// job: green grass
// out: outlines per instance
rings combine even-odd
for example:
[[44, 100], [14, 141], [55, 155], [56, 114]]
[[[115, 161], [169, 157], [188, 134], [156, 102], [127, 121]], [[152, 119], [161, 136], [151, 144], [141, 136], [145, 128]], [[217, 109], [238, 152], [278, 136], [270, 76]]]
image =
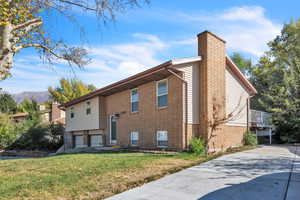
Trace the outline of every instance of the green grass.
[[182, 169], [213, 158], [216, 156], [212, 156], [205, 158], [200, 158], [192, 154], [184, 153], [169, 155], [162, 154], [128, 153], [113, 153], [91, 154], [85, 154], [69, 154], [45, 158], [9, 160], [4, 160], [0, 161], [0, 199], [59, 199], [63, 200], [70, 199], [101, 199], [153, 180], [161, 177], [169, 173], [173, 173]]

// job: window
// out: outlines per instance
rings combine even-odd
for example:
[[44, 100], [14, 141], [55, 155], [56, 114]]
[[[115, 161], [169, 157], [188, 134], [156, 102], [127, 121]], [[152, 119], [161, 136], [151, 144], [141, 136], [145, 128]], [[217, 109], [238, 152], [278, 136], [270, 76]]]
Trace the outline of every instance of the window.
[[139, 101], [138, 103], [139, 99], [138, 90], [136, 87], [136, 89], [132, 89], [131, 92], [131, 112], [138, 112], [138, 105]]
[[75, 114], [74, 113], [74, 107], [71, 107], [70, 116], [70, 118], [74, 118]]
[[102, 135], [91, 135], [90, 137], [90, 141], [91, 147], [101, 147], [102, 145]]
[[160, 147], [167, 147], [168, 145], [168, 132], [166, 131], [157, 131], [157, 146]]
[[87, 115], [91, 114], [90, 101], [87, 101], [86, 104], [86, 115]]
[[157, 105], [159, 108], [166, 107], [167, 107], [168, 103], [168, 87], [167, 80], [163, 80], [158, 82], [157, 83]]
[[137, 146], [138, 144], [139, 137], [139, 133], [134, 131], [132, 132], [131, 133], [131, 145], [133, 146]]

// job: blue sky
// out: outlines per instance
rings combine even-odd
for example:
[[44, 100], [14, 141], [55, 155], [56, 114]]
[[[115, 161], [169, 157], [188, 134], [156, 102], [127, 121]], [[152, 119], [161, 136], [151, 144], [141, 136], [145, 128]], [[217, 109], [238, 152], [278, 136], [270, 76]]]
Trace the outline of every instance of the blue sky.
[[38, 54], [31, 50], [24, 51], [17, 55], [12, 73], [13, 77], [0, 82], [0, 87], [11, 93], [16, 93], [24, 91], [45, 91], [49, 86], [56, 87], [60, 78], [77, 78], [89, 84], [93, 84], [97, 87], [101, 87], [154, 66], [172, 58], [193, 56], [197, 55], [196, 35], [205, 30], [209, 30], [215, 33], [227, 41], [227, 53], [239, 52], [255, 61], [268, 49], [266, 43], [279, 34], [284, 23], [288, 23], [292, 19], [299, 18], [300, 1], [296, 0], [275, 1], [271, 0], [211, 0], [207, 1], [191, 0], [152, 0], [151, 4], [138, 9], [132, 10], [124, 14], [118, 14], [116, 23], [110, 23], [105, 27], [100, 25], [92, 15], [76, 12], [78, 22], [86, 28], [83, 36], [79, 34], [78, 27], [70, 23], [65, 19], [57, 15], [45, 19], [45, 24], [55, 39], [62, 39], [69, 45], [82, 45], [88, 49], [89, 54], [93, 59], [92, 63], [86, 66], [84, 70], [75, 69], [73, 73], [69, 66], [61, 61], [52, 66], [41, 61]]

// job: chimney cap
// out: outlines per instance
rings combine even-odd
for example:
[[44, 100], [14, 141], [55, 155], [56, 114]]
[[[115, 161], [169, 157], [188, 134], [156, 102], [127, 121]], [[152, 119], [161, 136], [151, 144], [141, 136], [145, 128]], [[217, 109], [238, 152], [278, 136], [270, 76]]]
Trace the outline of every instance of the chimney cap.
[[206, 30], [202, 32], [197, 35], [198, 38], [199, 36], [205, 34], [209, 34], [220, 40], [225, 43], [227, 42], [215, 34], [207, 30]]

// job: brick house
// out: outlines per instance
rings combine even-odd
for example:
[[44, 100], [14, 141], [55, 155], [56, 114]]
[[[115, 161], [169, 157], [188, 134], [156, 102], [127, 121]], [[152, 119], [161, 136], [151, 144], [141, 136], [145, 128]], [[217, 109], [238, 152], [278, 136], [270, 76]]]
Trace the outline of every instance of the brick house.
[[[60, 103], [59, 105], [57, 102], [52, 102], [50, 109], [46, 109], [45, 105], [39, 105], [39, 112], [41, 115], [42, 122], [47, 123], [53, 123], [55, 124], [60, 123], [65, 124], [65, 111], [64, 111], [60, 109], [59, 108]], [[12, 120], [16, 123], [22, 123], [28, 115], [30, 113], [24, 112], [20, 112], [22, 113], [17, 113], [10, 116]]]
[[[256, 93], [255, 89], [225, 53], [225, 41], [206, 30], [198, 35], [198, 56], [171, 60], [115, 83], [61, 105], [61, 109], [66, 110], [66, 121], [65, 148], [90, 147], [117, 145], [124, 147], [136, 147], [148, 149], [162, 148], [179, 151], [187, 148], [189, 140], [193, 137], [211, 138], [208, 143], [211, 151], [220, 151], [230, 147], [242, 145], [244, 133], [247, 129], [248, 125], [249, 98]], [[224, 118], [230, 113], [235, 113], [236, 117], [221, 125], [214, 133], [214, 137], [210, 137], [210, 125], [216, 115], [220, 118]]]

